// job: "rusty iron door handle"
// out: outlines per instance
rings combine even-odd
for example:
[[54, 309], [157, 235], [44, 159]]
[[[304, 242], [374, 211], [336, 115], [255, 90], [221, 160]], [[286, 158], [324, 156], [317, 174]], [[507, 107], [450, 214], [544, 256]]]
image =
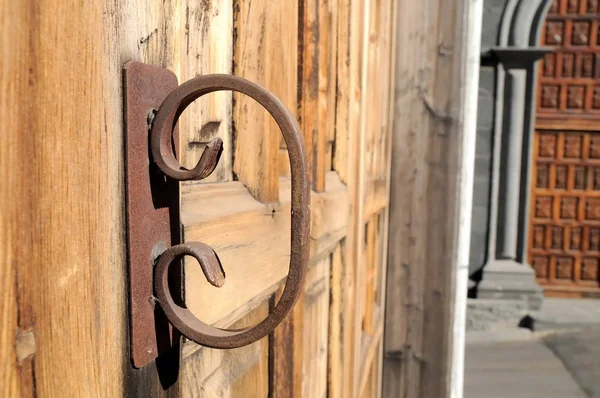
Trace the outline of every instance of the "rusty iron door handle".
[[309, 252], [310, 190], [309, 170], [303, 137], [295, 118], [280, 100], [261, 86], [236, 76], [215, 74], [196, 77], [175, 88], [165, 99], [155, 113], [150, 134], [150, 146], [154, 162], [165, 175], [178, 181], [199, 180], [207, 177], [214, 171], [222, 151], [222, 140], [216, 137], [208, 145], [194, 169], [185, 169], [176, 158], [172, 147], [174, 126], [182, 112], [196, 99], [211, 92], [227, 90], [240, 92], [256, 100], [271, 114], [282, 132], [289, 154], [291, 169], [291, 248], [289, 272], [283, 293], [278, 303], [268, 317], [254, 327], [238, 330], [229, 330], [217, 328], [202, 322], [185, 307], [174, 300], [169, 288], [169, 267], [186, 255], [194, 257], [199, 263], [208, 281], [214, 286], [221, 287], [225, 281], [225, 274], [217, 255], [212, 248], [202, 243], [195, 242], [176, 245], [163, 252], [158, 258], [154, 273], [154, 286], [157, 299], [170, 323], [187, 338], [203, 346], [226, 349], [241, 347], [252, 343], [271, 333], [281, 322], [294, 306], [303, 288]]

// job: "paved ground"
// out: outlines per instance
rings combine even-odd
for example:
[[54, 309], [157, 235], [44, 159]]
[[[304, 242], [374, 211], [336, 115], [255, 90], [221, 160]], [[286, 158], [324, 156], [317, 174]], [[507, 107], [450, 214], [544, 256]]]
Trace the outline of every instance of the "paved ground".
[[488, 344], [471, 344], [467, 346], [465, 370], [465, 398], [535, 398], [539, 397], [550, 398], [577, 398], [586, 396], [557, 357], [541, 341], [529, 339], [524, 341], [502, 342], [495, 342]]
[[587, 395], [589, 397], [600, 397], [600, 329], [588, 329], [579, 331], [563, 333], [547, 336], [542, 340], [555, 356], [560, 359], [573, 378]]
[[536, 313], [531, 314], [534, 320], [532, 325], [534, 330], [553, 330], [571, 328], [600, 327], [600, 300], [594, 299], [569, 299], [545, 298], [541, 311]]
[[527, 397], [545, 397], [550, 398], [589, 397], [600, 398], [600, 300], [575, 300], [545, 299], [544, 306], [541, 312], [530, 314], [530, 322], [526, 322], [534, 331], [515, 327], [519, 322], [508, 322], [504, 319], [485, 331], [472, 331], [467, 334], [464, 398]]

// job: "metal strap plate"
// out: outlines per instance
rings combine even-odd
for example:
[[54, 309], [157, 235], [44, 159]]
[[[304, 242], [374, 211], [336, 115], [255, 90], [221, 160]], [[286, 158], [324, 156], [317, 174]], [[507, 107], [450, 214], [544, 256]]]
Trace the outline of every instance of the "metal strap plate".
[[[129, 272], [129, 287], [131, 355], [133, 365], [138, 368], [143, 367], [153, 360], [162, 352], [168, 351], [178, 339], [159, 306], [154, 304], [153, 293], [153, 268], [155, 259], [167, 248], [180, 243], [179, 200], [179, 183], [165, 177], [151, 160], [149, 145], [149, 117], [153, 109], [157, 109], [168, 94], [179, 85], [177, 79], [172, 72], [166, 69], [132, 61], [126, 64], [124, 70], [125, 176], [127, 236], [127, 256]], [[174, 128], [174, 144], [176, 152], [178, 141], [177, 128]]]

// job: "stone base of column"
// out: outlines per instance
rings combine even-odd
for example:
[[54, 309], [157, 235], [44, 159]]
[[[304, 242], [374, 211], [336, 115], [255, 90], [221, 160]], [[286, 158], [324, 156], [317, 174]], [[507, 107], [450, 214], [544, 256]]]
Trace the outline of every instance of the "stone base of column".
[[536, 283], [535, 276], [533, 269], [526, 265], [518, 263], [512, 260], [495, 260], [484, 267], [482, 279], [477, 288], [477, 297], [485, 299], [512, 300], [518, 300], [523, 301], [527, 308], [531, 310], [539, 310], [543, 302], [543, 289]]

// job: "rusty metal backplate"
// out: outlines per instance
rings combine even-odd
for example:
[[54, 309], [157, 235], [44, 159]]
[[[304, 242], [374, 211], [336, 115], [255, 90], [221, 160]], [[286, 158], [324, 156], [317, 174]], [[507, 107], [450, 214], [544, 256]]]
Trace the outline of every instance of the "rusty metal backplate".
[[[149, 144], [149, 116], [153, 110], [158, 108], [167, 95], [178, 86], [177, 78], [172, 72], [166, 69], [132, 61], [124, 66], [125, 175], [127, 236], [127, 256], [129, 271], [130, 347], [133, 365], [138, 368], [145, 366], [163, 352], [169, 351], [176, 343], [177, 337], [160, 309], [153, 301], [153, 266], [156, 258], [167, 248], [180, 243], [179, 204], [179, 182], [164, 177], [151, 158]], [[177, 128], [175, 128], [173, 144], [177, 152]]]

